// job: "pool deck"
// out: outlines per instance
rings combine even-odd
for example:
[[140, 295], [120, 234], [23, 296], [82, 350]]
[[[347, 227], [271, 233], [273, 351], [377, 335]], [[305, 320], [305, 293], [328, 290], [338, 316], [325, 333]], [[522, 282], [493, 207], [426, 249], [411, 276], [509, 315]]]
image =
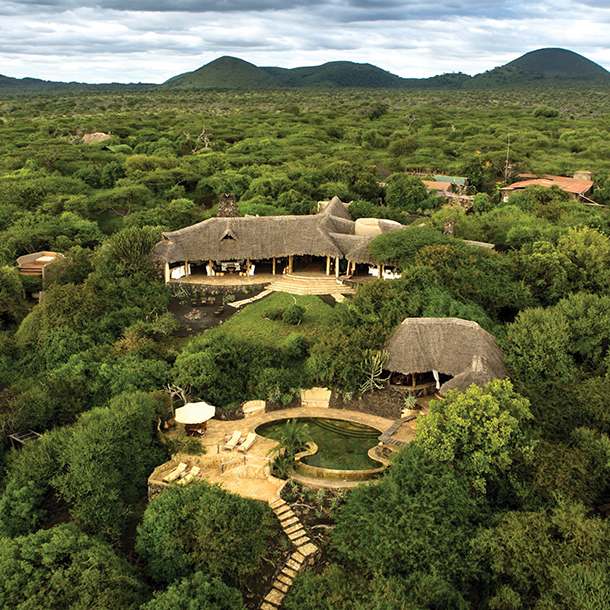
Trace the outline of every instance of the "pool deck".
[[[280, 497], [280, 492], [286, 482], [269, 475], [263, 477], [260, 472], [254, 477], [243, 472], [250, 463], [259, 467], [268, 463], [278, 442], [274, 440], [259, 436], [251, 447], [245, 452], [223, 449], [227, 437], [239, 430], [243, 438], [262, 424], [274, 421], [297, 418], [324, 418], [350, 421], [366, 425], [379, 430], [380, 434], [394, 424], [393, 420], [360, 412], [319, 407], [299, 407], [268, 412], [233, 421], [209, 420], [205, 434], [200, 440], [206, 449], [205, 463], [193, 457], [193, 462], [201, 464], [200, 478], [212, 483], [217, 483], [227, 490], [240, 495], [266, 502], [271, 502]], [[393, 438], [407, 442], [415, 438], [415, 426], [403, 425], [398, 429]], [[173, 468], [175, 464], [169, 463], [155, 470], [157, 482], [158, 478]], [[169, 436], [180, 434], [182, 427], [179, 423]], [[179, 460], [188, 460], [188, 456], [181, 455]], [[334, 483], [330, 486], [340, 486]]]

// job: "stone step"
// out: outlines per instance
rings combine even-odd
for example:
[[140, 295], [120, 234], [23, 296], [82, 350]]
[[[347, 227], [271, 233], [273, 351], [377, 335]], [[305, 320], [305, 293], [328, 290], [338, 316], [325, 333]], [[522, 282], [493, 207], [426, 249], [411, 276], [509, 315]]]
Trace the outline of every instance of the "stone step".
[[300, 570], [302, 566], [302, 562], [297, 562], [291, 558], [287, 560], [286, 565], [289, 568], [297, 572], [300, 571]]
[[305, 556], [298, 550], [294, 551], [291, 555], [291, 559], [292, 559], [297, 562], [297, 563], [302, 564], [305, 559]]
[[292, 512], [290, 507], [287, 505], [283, 505], [273, 509], [278, 518], [281, 518], [281, 515], [289, 511], [291, 511]]
[[283, 499], [279, 498], [275, 499], [268, 503], [270, 507], [275, 510], [277, 508], [286, 505], [286, 503]]
[[291, 586], [293, 582], [293, 578], [289, 577], [282, 573], [281, 572], [278, 576], [277, 580], [281, 581], [284, 585]]
[[285, 593], [277, 589], [273, 588], [267, 595], [263, 600], [267, 602], [276, 606], [280, 606], [283, 601], [285, 597]]
[[283, 593], [287, 593], [289, 589], [289, 586], [282, 582], [278, 579], [273, 584], [273, 588], [277, 589]]
[[306, 536], [306, 534], [305, 530], [301, 527], [302, 528], [288, 535], [291, 541], [295, 542], [297, 540]]
[[295, 546], [300, 547], [310, 542], [309, 536], [305, 535], [297, 539], [292, 540], [295, 545]]
[[286, 577], [291, 579], [295, 577], [297, 572], [293, 569], [285, 566], [281, 571], [281, 575], [283, 575]]
[[300, 522], [296, 524], [286, 528], [284, 531], [288, 534], [292, 534], [298, 530], [302, 530], [304, 528], [303, 527]]
[[260, 608], [260, 610], [277, 610], [277, 606], [264, 601], [261, 605]]
[[314, 544], [310, 542], [310, 543], [304, 545], [300, 547], [299, 548], [299, 553], [306, 557], [317, 554], [319, 551], [318, 547], [314, 545]]
[[290, 526], [299, 522], [298, 517], [294, 516], [285, 521], [281, 521], [281, 524], [283, 528], [289, 527]]

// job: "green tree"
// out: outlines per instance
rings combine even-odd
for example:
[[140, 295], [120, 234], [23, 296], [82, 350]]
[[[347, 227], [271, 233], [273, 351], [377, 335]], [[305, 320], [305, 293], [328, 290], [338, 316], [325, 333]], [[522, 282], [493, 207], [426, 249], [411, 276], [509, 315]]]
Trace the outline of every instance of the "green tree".
[[80, 531], [72, 524], [63, 524], [47, 530], [42, 529], [35, 533], [13, 539], [0, 538], [0, 607], [15, 610], [28, 610], [34, 608], [41, 610], [82, 610], [93, 607], [106, 609], [137, 610], [146, 597], [146, 590], [132, 566], [124, 559], [119, 557], [109, 545], [87, 535]]
[[163, 458], [163, 453], [157, 443], [154, 426], [158, 411], [161, 407], [152, 396], [142, 393], [123, 394], [111, 401], [109, 407], [95, 409], [84, 414], [73, 428], [73, 432], [61, 454], [61, 469], [51, 480], [59, 495], [72, 505], [71, 514], [73, 519], [89, 531], [113, 538], [126, 527], [126, 520], [137, 501], [146, 495], [148, 475]]
[[427, 199], [428, 195], [426, 187], [422, 180], [416, 176], [401, 173], [397, 174], [393, 174], [387, 179], [385, 197], [386, 203], [391, 207], [400, 209], [415, 213], [421, 207], [423, 202]]
[[605, 608], [610, 602], [610, 580], [608, 569], [609, 565], [606, 551], [610, 532], [607, 523], [596, 517], [590, 518], [583, 506], [563, 503], [549, 514], [545, 512], [509, 512], [497, 517], [496, 521], [490, 528], [481, 531], [473, 541], [474, 554], [482, 560], [488, 571], [484, 580], [493, 582], [489, 607], [505, 610], [551, 608], [560, 610]]
[[527, 400], [515, 392], [510, 381], [497, 379], [487, 384], [485, 389], [472, 385], [464, 394], [456, 390], [449, 392], [445, 400], [431, 402], [430, 414], [419, 418], [417, 444], [428, 457], [439, 462], [452, 464], [456, 470], [467, 476], [476, 490], [485, 494], [488, 481], [502, 476], [515, 461], [532, 458], [533, 444], [527, 437], [527, 423], [532, 417]]
[[27, 307], [24, 300], [22, 282], [16, 269], [5, 266], [0, 266], [0, 330], [6, 327], [19, 323], [27, 315]]
[[151, 501], [138, 528], [136, 548], [144, 559], [150, 577], [160, 583], [171, 583], [196, 571], [202, 571], [209, 575], [241, 581], [255, 573], [260, 567], [269, 546], [270, 538], [277, 534], [277, 524], [269, 507], [261, 503], [232, 494], [217, 486], [202, 481], [170, 488]]
[[160, 593], [156, 593], [154, 599], [140, 607], [141, 610], [246, 610], [241, 594], [235, 589], [226, 585], [218, 578], [212, 578], [201, 572], [196, 572], [195, 574], [171, 585], [168, 589]]
[[384, 478], [374, 485], [357, 487], [351, 493], [338, 515], [332, 546], [343, 564], [358, 568], [367, 579], [377, 574], [386, 579], [436, 580], [437, 584], [444, 583], [445, 597], [454, 601], [437, 607], [467, 608], [462, 593], [466, 590], [464, 585], [470, 577], [472, 566], [468, 560], [470, 539], [476, 516], [483, 508], [470, 494], [467, 480], [442, 463], [432, 460], [414, 443], [410, 443], [392, 464]]

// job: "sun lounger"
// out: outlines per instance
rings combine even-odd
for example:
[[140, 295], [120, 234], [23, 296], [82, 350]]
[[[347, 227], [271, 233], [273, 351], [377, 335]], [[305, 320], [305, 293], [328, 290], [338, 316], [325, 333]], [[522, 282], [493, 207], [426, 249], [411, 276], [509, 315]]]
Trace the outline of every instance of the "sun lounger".
[[242, 444], [237, 447], [237, 450], [245, 453], [253, 444], [255, 441], [257, 437], [256, 433], [252, 432], [247, 435], [246, 439]]
[[200, 467], [196, 466], [194, 466], [185, 477], [178, 481], [178, 485], [179, 484], [183, 485], [188, 483], [194, 479], [196, 477], [197, 477], [200, 471]]
[[226, 443], [223, 447], [224, 450], [230, 450], [232, 451], [237, 445], [238, 444], [241, 437], [241, 432], [240, 430], [236, 430], [231, 437]]
[[178, 478], [187, 468], [187, 464], [181, 462], [178, 466], [162, 479], [166, 482], [171, 482]]

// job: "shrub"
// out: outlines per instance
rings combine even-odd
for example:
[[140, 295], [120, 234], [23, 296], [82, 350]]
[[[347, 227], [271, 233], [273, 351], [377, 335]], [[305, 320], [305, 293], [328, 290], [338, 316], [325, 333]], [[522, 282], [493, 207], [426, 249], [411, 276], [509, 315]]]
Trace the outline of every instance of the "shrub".
[[283, 316], [285, 311], [284, 308], [276, 307], [271, 307], [266, 309], [263, 313], [263, 317], [273, 321], [281, 319]]
[[283, 322], [293, 325], [297, 325], [301, 323], [306, 309], [302, 306], [295, 304], [291, 305], [283, 312], [282, 317]]

